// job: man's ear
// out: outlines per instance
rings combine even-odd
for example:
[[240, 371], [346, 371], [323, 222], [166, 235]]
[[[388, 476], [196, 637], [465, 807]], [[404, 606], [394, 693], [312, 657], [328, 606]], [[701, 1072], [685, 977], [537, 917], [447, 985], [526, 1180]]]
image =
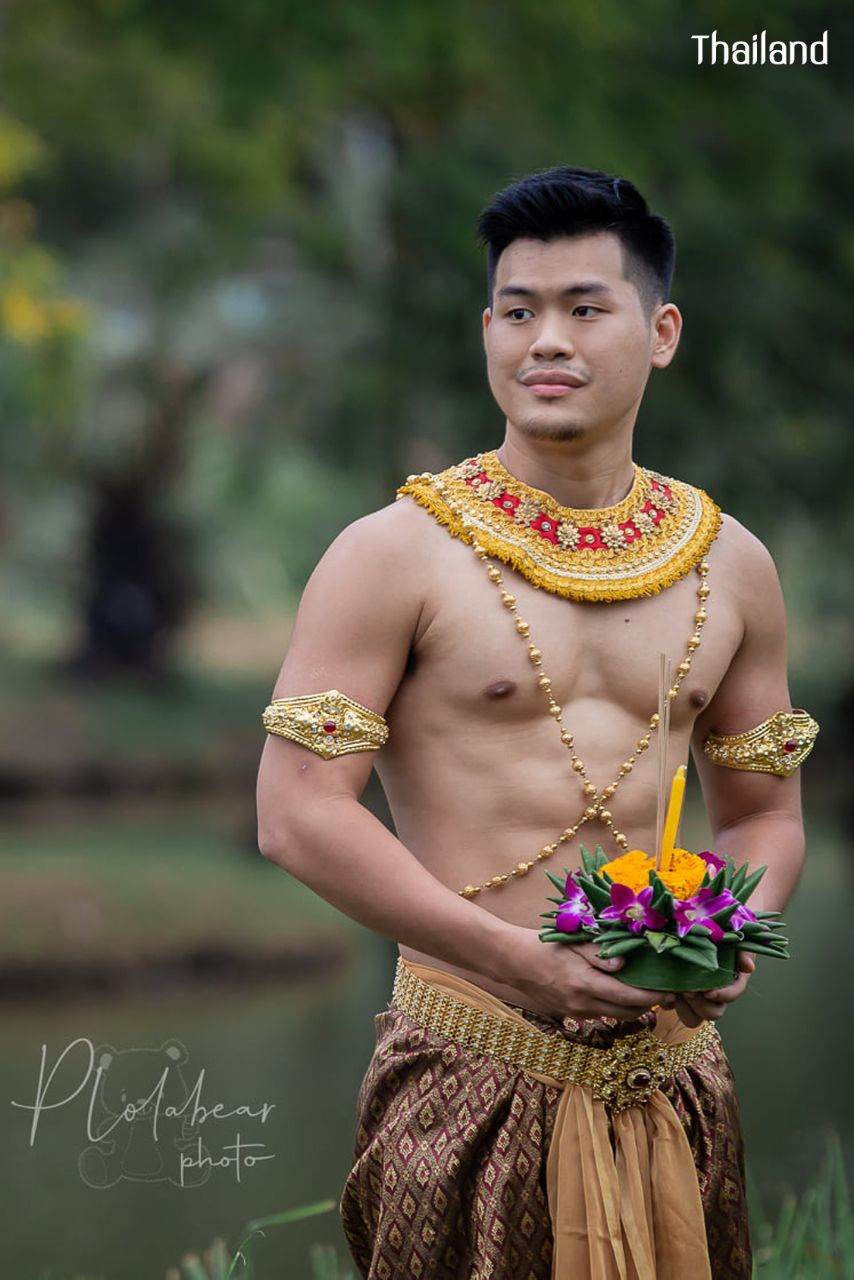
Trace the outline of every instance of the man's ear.
[[675, 304], [668, 302], [659, 306], [653, 314], [653, 342], [650, 360], [653, 367], [663, 368], [669, 365], [675, 354], [680, 338], [682, 327], [682, 316]]
[[484, 309], [482, 316], [482, 335], [485, 342], [486, 333], [492, 318], [491, 309], [488, 307]]

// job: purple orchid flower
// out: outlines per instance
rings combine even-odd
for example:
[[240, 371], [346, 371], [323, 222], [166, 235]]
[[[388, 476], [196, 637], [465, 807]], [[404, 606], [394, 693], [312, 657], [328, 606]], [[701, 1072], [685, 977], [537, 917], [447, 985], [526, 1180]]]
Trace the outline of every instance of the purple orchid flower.
[[555, 928], [560, 931], [571, 933], [575, 933], [584, 925], [596, 927], [597, 923], [593, 907], [583, 890], [569, 877], [566, 882], [565, 894], [567, 899], [558, 908], [555, 920]]
[[654, 891], [652, 886], [645, 887], [637, 894], [628, 886], [616, 882], [611, 885], [611, 905], [600, 912], [600, 920], [619, 920], [628, 924], [630, 932], [638, 934], [645, 928], [658, 929], [666, 923], [666, 916], [649, 905]]
[[714, 894], [708, 885], [699, 889], [696, 894], [683, 900], [674, 899], [673, 904], [677, 927], [678, 936], [683, 939], [695, 925], [703, 925], [709, 929], [712, 940], [718, 942], [723, 936], [724, 930], [712, 916], [737, 902], [733, 894], [727, 889], [718, 894]]
[[710, 850], [699, 851], [697, 856], [704, 860], [708, 866], [709, 873], [712, 878], [722, 869], [726, 867], [726, 859], [721, 857]]
[[733, 930], [740, 930], [744, 924], [751, 921], [754, 922], [758, 920], [757, 915], [749, 908], [744, 904], [740, 903], [730, 918], [729, 928]]

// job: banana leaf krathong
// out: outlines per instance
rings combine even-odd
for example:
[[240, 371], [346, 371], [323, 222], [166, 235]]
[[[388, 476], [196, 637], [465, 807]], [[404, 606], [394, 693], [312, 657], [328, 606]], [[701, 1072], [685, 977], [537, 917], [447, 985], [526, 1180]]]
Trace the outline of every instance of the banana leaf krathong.
[[[540, 928], [540, 941], [570, 944], [598, 941], [600, 958], [625, 956], [625, 964], [613, 976], [626, 983], [655, 990], [685, 991], [714, 989], [734, 981], [737, 952], [743, 950], [784, 959], [790, 958], [779, 911], [753, 911], [745, 905], [765, 874], [765, 865], [750, 873], [747, 862], [737, 867], [733, 859], [706, 850], [697, 855], [675, 848], [670, 871], [661, 873], [672, 881], [668, 886], [647, 854], [634, 850], [611, 863], [599, 844], [593, 852], [581, 845], [581, 867], [573, 871], [564, 868], [564, 878], [545, 872], [560, 896], [547, 899], [556, 906], [540, 915], [548, 922]], [[674, 891], [674, 885], [683, 889], [682, 895]]]

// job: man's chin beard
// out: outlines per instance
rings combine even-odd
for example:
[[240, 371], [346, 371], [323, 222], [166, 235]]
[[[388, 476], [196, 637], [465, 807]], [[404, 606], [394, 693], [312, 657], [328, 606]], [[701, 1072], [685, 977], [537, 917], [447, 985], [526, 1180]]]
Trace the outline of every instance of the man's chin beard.
[[587, 428], [574, 422], [544, 422], [539, 419], [524, 420], [517, 425], [517, 429], [524, 435], [530, 439], [563, 442], [573, 441], [583, 438], [587, 432]]

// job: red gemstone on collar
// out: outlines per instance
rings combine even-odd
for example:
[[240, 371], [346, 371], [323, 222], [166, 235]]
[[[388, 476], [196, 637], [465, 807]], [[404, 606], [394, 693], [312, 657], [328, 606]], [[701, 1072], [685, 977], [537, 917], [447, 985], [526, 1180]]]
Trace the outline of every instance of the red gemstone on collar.
[[496, 498], [492, 500], [494, 505], [507, 512], [512, 514], [520, 502], [519, 498], [509, 493], [505, 490]]
[[641, 509], [650, 515], [657, 526], [663, 518], [664, 514], [663, 510], [655, 506], [648, 498]]
[[531, 529], [536, 531], [544, 538], [555, 544], [557, 543], [557, 536], [556, 531], [561, 522], [552, 518], [545, 513], [541, 511], [531, 525]]
[[796, 741], [792, 740], [787, 740], [783, 745], [783, 750], [789, 752], [790, 752], [796, 749], [798, 745]]
[[337, 727], [335, 721], [329, 720], [324, 722], [322, 727], [325, 732], [330, 733], [335, 732]]
[[[525, 526], [553, 545], [558, 544], [557, 530], [563, 522], [542, 510]], [[599, 526], [579, 527], [578, 550], [606, 550], [607, 546]], [[499, 495], [490, 499], [491, 504], [503, 512], [509, 521], [515, 521], [516, 512], [523, 499], [505, 488]], [[631, 517], [617, 525], [625, 534], [625, 546], [630, 546], [636, 541], [644, 539], [646, 535], [633, 522]], [[640, 510], [649, 515], [656, 528], [665, 517], [665, 511], [653, 500], [647, 498]], [[484, 468], [474, 475], [464, 477], [465, 485], [476, 491], [480, 484], [491, 480], [488, 469]], [[650, 479], [650, 489], [672, 498], [672, 486]], [[466, 463], [474, 463], [476, 459], [468, 459]]]

